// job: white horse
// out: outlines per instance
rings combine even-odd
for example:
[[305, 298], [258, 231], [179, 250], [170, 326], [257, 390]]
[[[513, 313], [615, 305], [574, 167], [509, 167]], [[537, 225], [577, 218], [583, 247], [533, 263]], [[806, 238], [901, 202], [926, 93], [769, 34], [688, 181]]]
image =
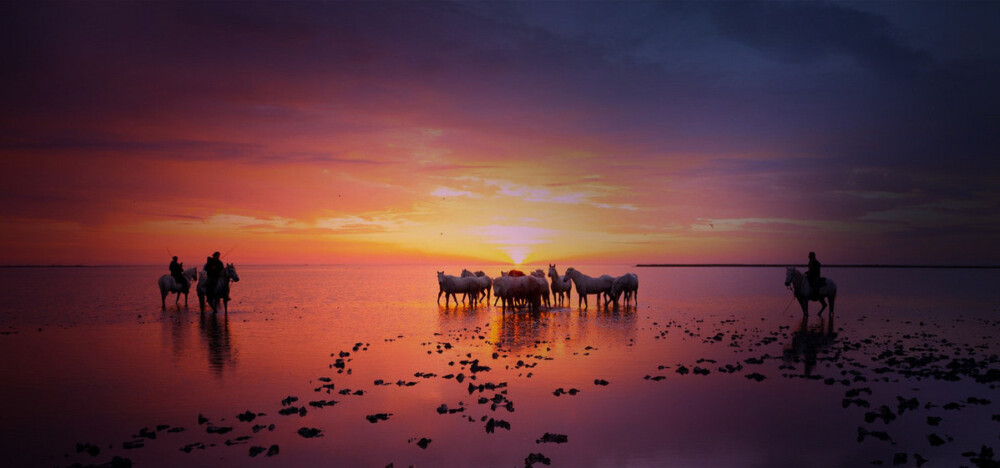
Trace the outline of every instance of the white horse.
[[231, 282], [237, 282], [240, 280], [233, 263], [227, 263], [215, 285], [207, 285], [208, 280], [207, 275], [201, 275], [198, 282], [197, 291], [201, 311], [204, 312], [208, 287], [214, 287], [214, 300], [210, 301], [209, 305], [214, 313], [216, 313], [220, 298], [223, 302], [224, 312], [228, 315], [228, 303], [231, 299], [229, 294]]
[[833, 281], [826, 278], [821, 278], [818, 291], [812, 291], [809, 282], [805, 279], [805, 275], [792, 266], [786, 269], [785, 287], [791, 287], [794, 296], [798, 301], [802, 309], [804, 315], [808, 313], [808, 301], [818, 301], [822, 306], [818, 314], [821, 314], [827, 307], [826, 299], [829, 299], [830, 314], [834, 314], [834, 308], [837, 291], [837, 286]]
[[449, 275], [445, 275], [443, 271], [439, 271], [437, 274], [440, 290], [439, 295], [443, 292], [446, 298], [446, 309], [449, 305], [449, 296], [454, 297], [457, 307], [458, 303], [457, 294], [460, 293], [472, 298], [477, 297], [480, 291], [479, 283], [475, 276], [462, 278]]
[[[598, 301], [600, 301], [600, 295], [604, 294], [607, 299], [610, 298], [610, 292], [615, 278], [609, 275], [603, 275], [597, 278], [590, 277], [570, 267], [566, 271], [566, 277], [570, 278], [576, 287], [578, 298], [578, 308], [581, 304], [586, 304], [585, 308], [589, 306], [588, 301], [586, 296], [592, 294], [598, 295]], [[605, 305], [605, 307], [608, 301], [606, 298]]]
[[624, 291], [625, 297], [625, 304], [627, 307], [631, 298], [635, 306], [637, 303], [638, 277], [633, 273], [627, 273], [615, 279], [612, 285], [611, 294], [615, 305], [617, 306], [619, 298]]
[[175, 305], [179, 303], [179, 296], [183, 293], [185, 297], [185, 307], [188, 307], [188, 296], [190, 287], [192, 283], [196, 282], [198, 277], [196, 268], [192, 267], [183, 271], [184, 278], [188, 280], [187, 285], [181, 284], [170, 274], [163, 275], [159, 278], [158, 283], [161, 295], [161, 301], [162, 307], [165, 311], [165, 297], [171, 293], [176, 293]]
[[538, 309], [533, 305], [537, 302], [540, 302], [539, 306], [543, 303], [547, 309], [551, 309], [550, 292], [550, 286], [546, 278], [545, 273], [542, 269], [537, 269], [529, 275], [532, 277], [535, 284], [531, 287], [529, 298], [536, 311]]
[[487, 276], [481, 270], [474, 273], [464, 268], [461, 273], [461, 278], [474, 278], [478, 285], [479, 292], [476, 298], [470, 299], [470, 305], [473, 300], [478, 303], [484, 295], [485, 296], [488, 304], [490, 297], [490, 291], [492, 288], [492, 279]]
[[564, 298], [568, 304], [569, 303], [570, 297], [570, 292], [572, 288], [572, 281], [568, 277], [558, 275], [557, 271], [554, 264], [550, 264], [548, 275], [551, 280], [551, 291], [553, 296], [553, 300], [561, 304]]

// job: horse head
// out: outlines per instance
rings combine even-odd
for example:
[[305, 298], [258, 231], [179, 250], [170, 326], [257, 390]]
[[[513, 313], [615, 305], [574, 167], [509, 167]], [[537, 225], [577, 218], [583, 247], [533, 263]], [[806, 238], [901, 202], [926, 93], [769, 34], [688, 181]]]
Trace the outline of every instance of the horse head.
[[463, 277], [468, 277], [475, 276], [473, 273], [466, 269], [463, 269], [460, 276]]
[[239, 282], [239, 277], [233, 264], [229, 262], [226, 266], [226, 276], [234, 282]]
[[795, 280], [797, 271], [795, 267], [786, 267], [786, 277], [784, 283], [786, 287], [790, 286], [793, 280]]

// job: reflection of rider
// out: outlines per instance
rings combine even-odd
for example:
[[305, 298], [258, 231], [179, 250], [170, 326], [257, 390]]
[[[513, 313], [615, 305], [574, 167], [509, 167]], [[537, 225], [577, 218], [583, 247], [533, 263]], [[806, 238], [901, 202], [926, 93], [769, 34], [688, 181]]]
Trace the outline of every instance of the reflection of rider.
[[214, 302], [218, 281], [222, 273], [224, 266], [220, 259], [219, 260], [220, 254], [217, 250], [212, 256], [207, 258], [207, 261], [203, 268], [206, 274], [206, 295], [210, 302]]
[[815, 296], [819, 296], [820, 280], [820, 276], [821, 264], [816, 258], [815, 252], [809, 252], [808, 257], [809, 257], [808, 268], [806, 273], [806, 277], [810, 285], [811, 295]]
[[183, 288], [187, 289], [189, 286], [187, 280], [183, 274], [183, 264], [178, 262], [178, 256], [173, 256], [171, 262], [168, 267], [171, 275]]

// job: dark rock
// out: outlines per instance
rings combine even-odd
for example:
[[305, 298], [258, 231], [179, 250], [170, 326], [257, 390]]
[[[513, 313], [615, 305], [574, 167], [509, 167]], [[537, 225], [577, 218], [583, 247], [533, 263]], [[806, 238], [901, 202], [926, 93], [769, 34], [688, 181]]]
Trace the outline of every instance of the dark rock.
[[559, 444], [568, 442], [568, 435], [550, 433], [546, 432], [542, 437], [536, 440], [536, 443], [555, 443]]
[[547, 457], [540, 453], [532, 453], [527, 457], [525, 459], [525, 467], [528, 468], [532, 467], [536, 463], [540, 463], [546, 465], [551, 465], [551, 459]]
[[227, 439], [225, 443], [226, 446], [241, 445], [247, 443], [247, 442], [250, 438], [250, 436], [242, 436], [234, 439]]
[[754, 380], [758, 382], [762, 381], [767, 377], [757, 372], [754, 372], [754, 373], [744, 376], [748, 379]]
[[76, 452], [78, 453], [85, 452], [92, 456], [97, 456], [100, 452], [100, 448], [96, 446], [89, 443], [84, 444], [78, 443], [76, 445]]
[[510, 426], [509, 422], [502, 420], [490, 418], [486, 424], [485, 428], [487, 433], [493, 433], [497, 427], [505, 429], [510, 430]]
[[298, 401], [298, 397], [293, 396], [289, 396], [287, 397], [281, 401], [281, 405], [284, 406], [288, 406], [297, 401]]
[[249, 450], [249, 456], [251, 457], [255, 457], [266, 451], [266, 447], [256, 446], [251, 446]]
[[595, 385], [605, 386], [609, 384], [609, 382], [603, 379], [596, 379], [594, 382]]
[[317, 401], [309, 401], [309, 405], [316, 408], [322, 408], [326, 406], [333, 406], [339, 402], [332, 400], [319, 400]]
[[366, 419], [371, 423], [376, 423], [380, 420], [387, 420], [393, 413], [378, 413], [374, 414], [366, 415]]
[[130, 450], [144, 447], [144, 441], [140, 439], [141, 440], [128, 441], [123, 443], [123, 449]]
[[305, 438], [309, 438], [322, 437], [322, 431], [316, 428], [312, 428], [302, 427], [296, 432], [301, 436]]
[[271, 445], [268, 450], [265, 456], [270, 457], [274, 456], [279, 454], [279, 446], [277, 445]]
[[209, 425], [206, 429], [206, 432], [212, 434], [224, 434], [230, 432], [234, 428], [226, 426], [218, 427]]
[[938, 446], [942, 445], [946, 443], [946, 441], [936, 434], [931, 434], [927, 436], [929, 443], [933, 446]]
[[426, 449], [429, 444], [432, 440], [432, 439], [425, 438], [421, 438], [417, 443], [418, 446], [422, 449]]
[[182, 451], [186, 453], [190, 453], [192, 450], [197, 449], [203, 450], [206, 448], [205, 444], [200, 442], [190, 444], [186, 445], [179, 450]]

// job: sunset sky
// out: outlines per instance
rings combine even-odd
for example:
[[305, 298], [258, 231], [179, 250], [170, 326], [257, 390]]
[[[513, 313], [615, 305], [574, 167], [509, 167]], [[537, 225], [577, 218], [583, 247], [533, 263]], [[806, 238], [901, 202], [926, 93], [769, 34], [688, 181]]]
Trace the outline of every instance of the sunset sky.
[[168, 251], [193, 265], [217, 249], [239, 263], [621, 262], [626, 263], [723, 262], [804, 263], [810, 249], [825, 263], [1000, 263], [1000, 6], [998, 2], [506, 3], [3, 2], [0, 7], [3, 65], [0, 69], [0, 264], [152, 264], [169, 262]]

